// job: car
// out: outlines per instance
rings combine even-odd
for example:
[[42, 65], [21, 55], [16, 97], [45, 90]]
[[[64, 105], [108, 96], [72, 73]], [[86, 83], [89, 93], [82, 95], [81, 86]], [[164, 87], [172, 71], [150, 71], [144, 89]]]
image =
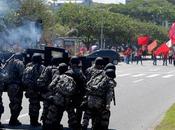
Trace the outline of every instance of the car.
[[115, 64], [115, 65], [119, 64], [117, 63], [120, 62], [120, 57], [119, 53], [113, 50], [107, 49], [102, 49], [104, 50], [99, 50], [95, 51], [85, 57], [88, 59], [94, 60], [98, 57], [103, 57], [105, 59], [106, 63], [106, 64], [110, 62], [111, 63]]

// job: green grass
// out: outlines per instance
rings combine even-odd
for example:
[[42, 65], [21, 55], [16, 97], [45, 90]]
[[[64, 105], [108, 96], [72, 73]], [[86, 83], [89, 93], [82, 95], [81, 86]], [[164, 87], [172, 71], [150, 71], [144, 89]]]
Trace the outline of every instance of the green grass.
[[164, 117], [160, 124], [154, 129], [157, 130], [175, 130], [175, 104], [173, 104], [170, 109], [166, 112]]

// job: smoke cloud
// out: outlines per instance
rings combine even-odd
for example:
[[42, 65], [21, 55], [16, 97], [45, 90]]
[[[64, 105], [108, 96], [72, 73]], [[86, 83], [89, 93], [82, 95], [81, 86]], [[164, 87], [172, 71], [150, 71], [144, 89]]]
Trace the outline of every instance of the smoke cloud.
[[38, 27], [36, 21], [30, 21], [23, 18], [21, 18], [22, 22], [18, 26], [16, 25], [12, 27], [11, 26], [9, 27], [4, 21], [4, 17], [8, 15], [10, 12], [19, 10], [21, 5], [20, 4], [20, 3], [15, 0], [0, 0], [0, 51], [4, 50], [13, 52], [18, 50], [14, 50], [17, 48], [21, 50], [25, 49], [26, 48], [36, 48], [37, 43], [39, 42], [42, 34], [42, 30], [41, 27]]

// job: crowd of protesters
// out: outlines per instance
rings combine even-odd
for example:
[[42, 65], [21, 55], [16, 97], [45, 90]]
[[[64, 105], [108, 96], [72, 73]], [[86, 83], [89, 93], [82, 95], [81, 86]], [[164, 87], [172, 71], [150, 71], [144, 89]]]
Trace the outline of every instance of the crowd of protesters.
[[138, 63], [139, 65], [139, 61], [142, 66], [143, 62], [142, 64], [142, 58], [144, 55], [144, 50], [143, 50], [140, 48], [136, 50], [133, 49], [129, 47], [127, 49], [123, 51], [124, 61], [126, 64], [129, 64], [134, 62], [135, 60], [137, 65]]
[[[143, 65], [143, 59], [146, 59], [146, 56], [148, 56], [147, 53], [147, 51], [142, 48], [134, 49], [131, 47], [127, 47], [126, 49], [122, 51], [122, 52], [124, 63], [129, 64], [131, 63], [132, 65], [134, 61], [135, 62], [137, 63], [135, 64], [139, 64]], [[162, 65], [164, 66], [168, 66], [166, 65], [170, 64], [175, 66], [175, 52], [173, 52], [173, 50], [168, 51], [170, 52], [162, 53], [162, 54], [158, 56], [154, 50], [151, 54], [149, 54], [151, 57], [152, 62], [153, 60], [153, 65], [155, 66], [157, 65], [157, 61], [160, 60], [162, 61]]]

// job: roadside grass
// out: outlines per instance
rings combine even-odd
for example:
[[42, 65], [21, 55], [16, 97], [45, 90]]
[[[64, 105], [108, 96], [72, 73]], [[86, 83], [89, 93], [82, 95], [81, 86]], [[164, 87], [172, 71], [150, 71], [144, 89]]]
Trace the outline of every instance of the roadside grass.
[[160, 123], [155, 129], [156, 130], [175, 130], [175, 104], [173, 104], [170, 109], [166, 112], [164, 117], [162, 121]]

